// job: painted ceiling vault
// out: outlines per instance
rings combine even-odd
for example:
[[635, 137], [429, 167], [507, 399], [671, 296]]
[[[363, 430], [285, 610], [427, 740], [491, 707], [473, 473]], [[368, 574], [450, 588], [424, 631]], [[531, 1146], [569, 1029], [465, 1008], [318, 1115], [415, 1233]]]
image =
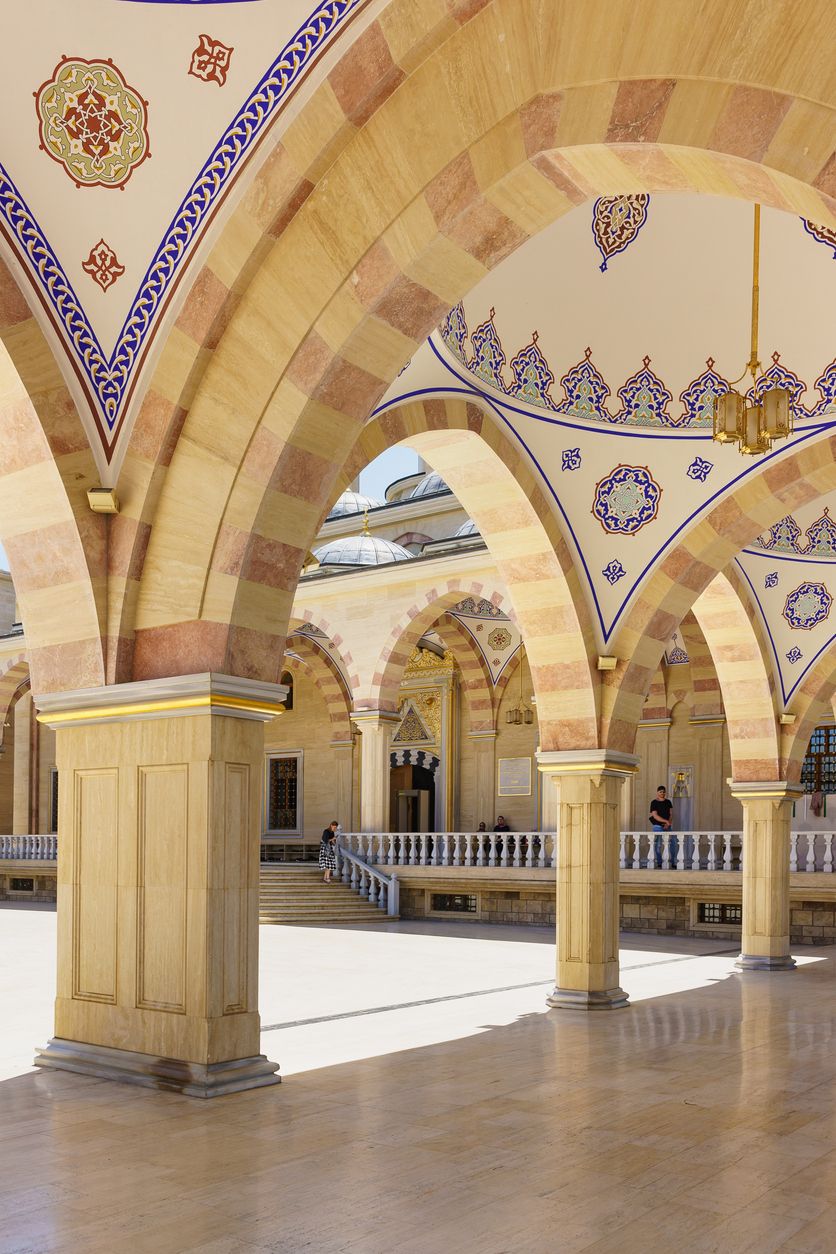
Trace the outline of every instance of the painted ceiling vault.
[[31, 0], [12, 40], [0, 40], [0, 107], [4, 121], [0, 171], [0, 256], [13, 271], [54, 349], [87, 427], [104, 481], [114, 483], [120, 456], [162, 329], [173, 322], [186, 291], [183, 275], [203, 256], [242, 186], [255, 174], [265, 133], [284, 127], [334, 61], [334, 48], [350, 24], [353, 38], [374, 10], [367, 0], [116, 0]]
[[[836, 307], [836, 242], [793, 215], [765, 209], [762, 216], [758, 393], [780, 383], [794, 393], [796, 433], [764, 457], [750, 458], [711, 439], [711, 403], [741, 375], [749, 353], [753, 208], [744, 202], [686, 194], [610, 197], [577, 208], [535, 237], [481, 281], [421, 348], [388, 392], [381, 409], [417, 395], [454, 395], [474, 398], [525, 452], [545, 486], [563, 530], [583, 571], [600, 645], [607, 647], [643, 582], [676, 539], [736, 484], [800, 442], [817, 438], [836, 422], [836, 341], [833, 312]], [[776, 625], [781, 676], [788, 695], [804, 668], [785, 657], [798, 643], [785, 645]], [[797, 617], [815, 613], [810, 594], [800, 594]], [[820, 648], [825, 614], [809, 626]], [[809, 639], [802, 651], [808, 661], [814, 652]]]

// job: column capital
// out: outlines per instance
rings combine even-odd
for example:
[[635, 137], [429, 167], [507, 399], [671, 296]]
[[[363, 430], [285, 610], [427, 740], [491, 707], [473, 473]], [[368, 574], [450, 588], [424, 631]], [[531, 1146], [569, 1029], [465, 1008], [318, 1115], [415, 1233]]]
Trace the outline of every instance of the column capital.
[[34, 695], [39, 721], [52, 729], [86, 726], [93, 724], [203, 715], [210, 713], [264, 722], [285, 711], [283, 702], [288, 690], [284, 685], [208, 672], [204, 673]]
[[350, 719], [362, 733], [363, 727], [379, 727], [388, 724], [398, 724], [401, 720], [401, 715], [395, 711], [386, 711], [377, 709], [355, 711], [350, 713]]
[[554, 751], [545, 751], [538, 749], [536, 753], [538, 768], [545, 776], [561, 776], [600, 775], [622, 777], [635, 774], [638, 770], [639, 760], [635, 755], [613, 750], [593, 749]]
[[744, 803], [748, 801], [778, 801], [783, 800], [794, 801], [803, 796], [804, 791], [800, 784], [792, 784], [786, 781], [739, 781], [727, 779], [732, 797]]

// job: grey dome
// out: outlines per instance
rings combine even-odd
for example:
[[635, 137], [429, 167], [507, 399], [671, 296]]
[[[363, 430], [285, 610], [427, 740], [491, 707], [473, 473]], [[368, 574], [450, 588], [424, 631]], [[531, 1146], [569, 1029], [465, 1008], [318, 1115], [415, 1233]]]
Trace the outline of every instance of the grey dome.
[[409, 495], [411, 499], [442, 493], [449, 493], [451, 490], [440, 475], [435, 472], [430, 472], [422, 478]]
[[468, 518], [457, 530], [454, 535], [457, 537], [478, 536], [480, 534], [473, 520]]
[[362, 534], [333, 540], [314, 550], [314, 555], [321, 566], [338, 566], [365, 567], [378, 566], [411, 559], [413, 555], [407, 550], [396, 543], [368, 535]]
[[346, 491], [341, 494], [328, 514], [329, 519], [355, 514], [361, 514], [367, 510], [371, 510], [381, 507], [382, 502], [368, 496], [352, 491]]

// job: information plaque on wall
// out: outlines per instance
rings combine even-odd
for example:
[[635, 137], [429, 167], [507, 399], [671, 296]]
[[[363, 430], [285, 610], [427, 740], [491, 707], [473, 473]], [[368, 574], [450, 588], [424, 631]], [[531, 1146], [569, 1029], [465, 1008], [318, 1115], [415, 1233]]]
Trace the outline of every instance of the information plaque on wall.
[[499, 758], [498, 763], [498, 796], [526, 796], [531, 795], [532, 773], [532, 759], [528, 757], [518, 757], [514, 758]]

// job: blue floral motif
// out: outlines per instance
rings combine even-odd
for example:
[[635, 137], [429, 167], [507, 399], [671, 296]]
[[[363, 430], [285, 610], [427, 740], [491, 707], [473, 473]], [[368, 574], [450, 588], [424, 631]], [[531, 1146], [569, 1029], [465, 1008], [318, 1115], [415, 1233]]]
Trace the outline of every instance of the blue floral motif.
[[582, 463], [581, 453], [579, 448], [566, 449], [562, 451], [562, 470], [567, 471], [571, 471], [579, 469]]
[[602, 574], [606, 577], [610, 585], [614, 585], [618, 580], [624, 577], [627, 573], [619, 560], [613, 558], [602, 570]]
[[470, 370], [483, 381], [504, 392], [506, 388], [502, 375], [502, 370], [507, 360], [494, 324], [495, 310], [492, 308], [488, 319], [477, 327], [472, 334], [471, 338], [474, 354], [469, 363]]
[[549, 392], [554, 376], [537, 344], [538, 334], [534, 331], [531, 343], [523, 349], [511, 360], [510, 367], [515, 380], [508, 387], [508, 393], [528, 403], [551, 409], [554, 408]]
[[600, 270], [605, 273], [609, 258], [624, 251], [635, 239], [647, 220], [650, 196], [644, 193], [600, 197], [593, 204], [592, 229], [593, 239], [603, 259]]
[[814, 554], [818, 556], [836, 556], [836, 525], [829, 516], [829, 508], [825, 507], [823, 514], [807, 528], [806, 533], [808, 542], [804, 552], [808, 554]]
[[[822, 398], [809, 412], [807, 416], [818, 416], [836, 408], [836, 358], [825, 369], [813, 385], [819, 392]], [[797, 412], [801, 412], [801, 407], [797, 406]]]
[[789, 390], [791, 394], [791, 404], [795, 412], [799, 412], [800, 401], [805, 389], [805, 383], [792, 371], [787, 369], [780, 365], [780, 354], [776, 352], [772, 356], [772, 365], [760, 375], [753, 385], [746, 393], [747, 400], [751, 402], [761, 400], [765, 393], [774, 388], [784, 388]]
[[771, 572], [766, 575], [764, 582], [764, 587], [767, 589], [777, 586], [778, 582], [778, 572]]
[[600, 373], [591, 360], [591, 350], [588, 346], [583, 360], [570, 369], [560, 382], [566, 399], [555, 407], [557, 412], [583, 417], [590, 417], [605, 421], [611, 420], [605, 406], [610, 390]]
[[462, 302], [453, 306], [442, 323], [440, 329], [441, 337], [456, 357], [463, 363], [467, 363], [466, 342], [468, 335], [468, 329]]
[[717, 397], [729, 391], [729, 383], [713, 370], [714, 360], [710, 357], [706, 363], [707, 369], [680, 394], [680, 399], [686, 409], [676, 425], [695, 427], [713, 427], [714, 404]]
[[686, 474], [692, 479], [703, 483], [713, 468], [714, 464], [709, 461], [698, 456], [697, 455], [687, 469]]
[[623, 404], [623, 410], [612, 419], [625, 424], [646, 426], [653, 425], [675, 426], [677, 424], [667, 412], [667, 406], [673, 396], [650, 368], [650, 358], [646, 356], [643, 360], [643, 367], [629, 379], [618, 392]]
[[679, 644], [677, 633], [674, 633], [672, 639], [673, 643], [673, 647], [666, 652], [666, 658], [668, 665], [676, 665], [687, 664], [690, 659], [685, 649]]
[[783, 612], [783, 616], [793, 629], [810, 630], [828, 617], [833, 600], [823, 583], [815, 582], [804, 582], [787, 596]]
[[597, 484], [595, 489], [592, 512], [607, 532], [622, 534], [634, 534], [656, 517], [662, 492], [660, 485], [654, 480], [646, 467], [638, 467], [621, 464]]
[[798, 553], [802, 551], [799, 545], [799, 538], [802, 530], [791, 516], [786, 516], [770, 528], [768, 534], [759, 538], [759, 546], [769, 551]]
[[789, 663], [794, 664], [801, 660], [803, 656], [801, 651], [798, 647], [794, 647], [785, 654], [786, 658]]

